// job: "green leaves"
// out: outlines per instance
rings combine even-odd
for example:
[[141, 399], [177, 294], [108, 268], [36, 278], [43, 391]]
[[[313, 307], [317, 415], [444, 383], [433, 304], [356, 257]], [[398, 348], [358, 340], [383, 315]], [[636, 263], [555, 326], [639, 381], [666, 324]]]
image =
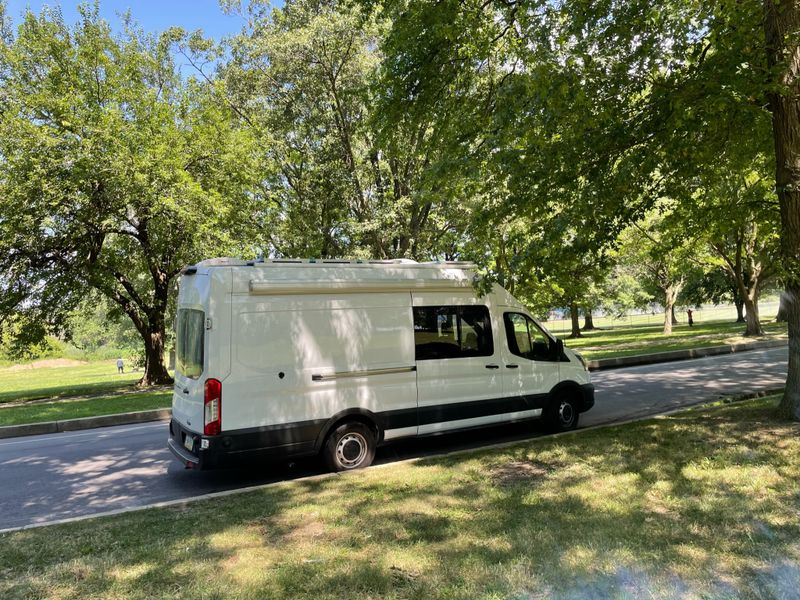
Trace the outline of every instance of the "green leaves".
[[168, 48], [181, 33], [172, 29], [159, 39], [136, 32], [132, 25], [123, 36], [114, 36], [95, 8], [83, 8], [83, 21], [71, 28], [46, 11], [37, 16], [28, 12], [15, 37], [0, 47], [0, 71], [3, 81], [3, 110], [0, 114], [0, 266], [0, 305], [3, 314], [36, 313], [53, 327], [62, 322], [66, 313], [91, 289], [101, 292], [124, 311], [147, 341], [154, 332], [163, 337], [170, 287], [180, 267], [211, 255], [254, 251], [253, 220], [238, 218], [238, 213], [253, 214], [252, 135], [238, 123], [213, 84], [183, 79], [177, 71]]
[[[472, 177], [477, 193], [490, 198], [480, 216], [489, 233], [483, 237], [489, 252], [476, 249], [473, 256], [505, 282], [512, 268], [541, 293], [541, 282], [552, 280], [567, 299], [567, 287], [589, 290], [589, 283], [570, 273], [602, 272], [608, 251], [618, 245], [625, 229], [647, 217], [667, 197], [677, 206], [669, 227], [676, 233], [671, 249], [688, 244], [697, 255], [704, 254], [708, 240], [737, 225], [729, 222], [742, 214], [759, 229], [757, 247], [773, 247], [776, 214], [769, 202], [772, 137], [770, 116], [765, 109], [769, 78], [765, 68], [761, 5], [757, 3], [707, 3], [679, 0], [656, 4], [642, 0], [618, 2], [457, 1], [432, 4], [385, 0], [375, 9], [391, 23], [383, 42], [384, 109], [393, 127], [406, 127], [422, 111], [434, 110], [457, 124], [437, 130], [454, 161], [463, 163], [462, 177]], [[726, 172], [745, 179], [755, 172], [761, 184], [747, 183], [750, 209], [724, 204], [719, 179]], [[696, 192], [714, 188], [715, 202], [700, 199]], [[514, 241], [509, 245], [508, 223], [516, 223]]]

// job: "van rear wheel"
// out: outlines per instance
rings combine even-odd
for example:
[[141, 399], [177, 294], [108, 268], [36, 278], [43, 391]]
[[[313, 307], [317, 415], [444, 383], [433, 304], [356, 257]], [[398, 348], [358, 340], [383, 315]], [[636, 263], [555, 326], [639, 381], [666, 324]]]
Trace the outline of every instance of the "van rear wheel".
[[368, 467], [374, 460], [376, 447], [375, 436], [374, 432], [364, 424], [359, 422], [348, 422], [339, 426], [329, 435], [324, 447], [323, 454], [327, 466], [331, 471], [338, 472], [358, 469]]
[[579, 414], [577, 404], [573, 397], [567, 394], [557, 394], [547, 407], [545, 414], [545, 421], [548, 429], [552, 432], [562, 432], [576, 429], [578, 424]]

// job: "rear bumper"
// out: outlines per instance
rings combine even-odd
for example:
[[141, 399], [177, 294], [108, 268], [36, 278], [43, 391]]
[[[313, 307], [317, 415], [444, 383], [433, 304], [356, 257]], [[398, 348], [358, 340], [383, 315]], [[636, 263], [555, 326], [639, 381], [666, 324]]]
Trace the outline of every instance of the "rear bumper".
[[[206, 437], [185, 428], [173, 418], [170, 422], [170, 436], [168, 440], [168, 447], [175, 457], [188, 468], [201, 469], [207, 469], [220, 466], [224, 454], [221, 450], [221, 443], [218, 437]], [[186, 438], [191, 440], [192, 450], [188, 449], [185, 443]]]
[[[170, 422], [170, 436], [168, 440], [168, 447], [178, 460], [188, 468], [206, 470], [220, 467], [240, 465], [248, 461], [252, 461], [310, 455], [316, 453], [315, 444], [324, 422], [301, 426], [277, 426], [258, 428], [251, 430], [225, 431], [217, 436], [206, 436], [190, 431], [173, 418]], [[191, 442], [191, 451], [186, 444], [187, 437]]]
[[589, 383], [580, 386], [581, 392], [581, 405], [579, 411], [581, 412], [585, 412], [589, 410], [594, 406], [595, 402], [595, 388], [593, 384]]

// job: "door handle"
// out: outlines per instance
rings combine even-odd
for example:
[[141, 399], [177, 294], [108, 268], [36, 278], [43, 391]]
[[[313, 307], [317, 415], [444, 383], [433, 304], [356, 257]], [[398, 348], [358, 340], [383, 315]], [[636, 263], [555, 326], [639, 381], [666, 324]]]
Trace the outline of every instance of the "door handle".
[[182, 390], [184, 394], [189, 394], [189, 389], [187, 388]]
[[517, 364], [508, 364], [507, 363], [506, 368], [511, 369], [516, 369], [520, 366]]
[[484, 366], [486, 367], [484, 368], [491, 369], [499, 369], [499, 365], [493, 364], [488, 364]]

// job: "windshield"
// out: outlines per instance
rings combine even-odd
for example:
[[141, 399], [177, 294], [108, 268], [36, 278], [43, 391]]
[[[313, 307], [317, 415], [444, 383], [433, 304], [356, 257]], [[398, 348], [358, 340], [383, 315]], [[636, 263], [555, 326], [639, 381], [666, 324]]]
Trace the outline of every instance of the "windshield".
[[176, 332], [176, 369], [185, 376], [194, 379], [198, 378], [203, 373], [204, 343], [204, 312], [194, 309], [179, 309], [177, 313]]

